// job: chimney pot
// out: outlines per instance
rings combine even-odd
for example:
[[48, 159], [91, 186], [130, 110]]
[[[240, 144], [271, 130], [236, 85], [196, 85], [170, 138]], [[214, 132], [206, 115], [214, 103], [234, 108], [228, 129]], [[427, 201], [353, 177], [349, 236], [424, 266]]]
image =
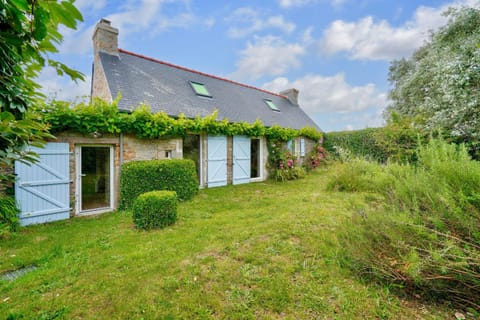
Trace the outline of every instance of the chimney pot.
[[111, 21], [104, 18], [103, 17], [100, 21], [101, 24], [110, 25], [111, 25]]
[[293, 105], [298, 106], [299, 106], [298, 101], [299, 90], [295, 89], [296, 88], [292, 88], [280, 92], [280, 94], [286, 97]]
[[97, 24], [92, 38], [94, 47], [94, 55], [98, 56], [99, 51], [118, 56], [118, 36], [119, 32], [118, 29], [111, 26], [111, 22], [109, 20], [102, 18]]

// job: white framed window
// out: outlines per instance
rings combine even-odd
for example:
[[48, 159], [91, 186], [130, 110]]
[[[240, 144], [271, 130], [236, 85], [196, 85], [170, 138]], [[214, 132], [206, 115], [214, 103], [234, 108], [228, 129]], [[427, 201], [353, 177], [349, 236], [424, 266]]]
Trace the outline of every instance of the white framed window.
[[300, 157], [305, 157], [305, 140], [304, 138], [300, 138]]

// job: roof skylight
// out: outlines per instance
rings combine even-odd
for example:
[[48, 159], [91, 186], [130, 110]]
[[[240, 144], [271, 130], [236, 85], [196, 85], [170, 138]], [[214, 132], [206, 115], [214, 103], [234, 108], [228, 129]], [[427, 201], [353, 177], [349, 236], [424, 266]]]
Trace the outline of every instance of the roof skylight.
[[204, 84], [203, 84], [196, 82], [190, 81], [190, 83], [196, 94], [200, 96], [208, 97], [212, 97], [207, 89]]
[[272, 111], [275, 111], [280, 112], [280, 109], [274, 104], [272, 100], [266, 99], [264, 99], [265, 102]]

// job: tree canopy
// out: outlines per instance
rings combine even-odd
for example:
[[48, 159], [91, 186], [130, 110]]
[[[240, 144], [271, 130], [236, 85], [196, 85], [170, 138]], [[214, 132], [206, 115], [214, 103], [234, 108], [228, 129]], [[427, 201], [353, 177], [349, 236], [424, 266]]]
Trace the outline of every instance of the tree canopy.
[[431, 35], [431, 39], [422, 47], [414, 52], [412, 57], [391, 62], [389, 77], [392, 87], [390, 94], [391, 104], [387, 110], [387, 117], [393, 112], [410, 118], [415, 125], [427, 131], [441, 131], [451, 137], [454, 141], [466, 143], [476, 155], [480, 156], [480, 22], [480, 10], [468, 6], [456, 9], [450, 9], [445, 13], [449, 18], [447, 24]]
[[[0, 0], [0, 165], [9, 165], [13, 160], [34, 161], [34, 154], [25, 151], [25, 147], [30, 144], [34, 144], [49, 136], [44, 125], [37, 121], [35, 114], [27, 110], [44, 96], [39, 92], [40, 86], [35, 80], [41, 70], [47, 66], [54, 67], [58, 75], [67, 75], [74, 80], [84, 79], [82, 74], [49, 57], [58, 51], [57, 46], [62, 42], [63, 38], [59, 31], [61, 25], [71, 29], [76, 29], [77, 23], [83, 20], [82, 15], [73, 4], [73, 0], [66, 1], [46, 0]], [[8, 177], [0, 173], [0, 179]]]

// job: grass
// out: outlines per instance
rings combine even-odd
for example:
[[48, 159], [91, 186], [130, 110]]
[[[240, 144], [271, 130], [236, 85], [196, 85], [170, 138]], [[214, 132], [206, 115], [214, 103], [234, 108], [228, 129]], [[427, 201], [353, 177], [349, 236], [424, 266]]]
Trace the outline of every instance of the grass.
[[345, 194], [326, 190], [322, 185], [330, 171], [324, 169], [313, 173], [305, 179], [283, 183], [268, 182], [201, 190], [194, 200], [179, 204], [177, 224], [164, 229], [145, 232], [134, 228], [130, 212], [116, 212], [88, 218], [78, 218], [61, 222], [24, 228], [10, 239], [0, 241], [0, 273], [26, 266], [34, 265], [38, 268], [12, 281], [0, 280], [0, 314], [13, 319], [229, 319], [348, 319], [375, 318], [412, 319], [416, 318], [437, 319], [452, 317], [453, 311], [442, 307], [423, 305], [419, 302], [403, 300], [390, 293], [388, 288], [364, 283], [340, 265], [337, 258], [338, 244], [335, 228], [356, 209], [367, 205], [368, 197], [360, 193]]

